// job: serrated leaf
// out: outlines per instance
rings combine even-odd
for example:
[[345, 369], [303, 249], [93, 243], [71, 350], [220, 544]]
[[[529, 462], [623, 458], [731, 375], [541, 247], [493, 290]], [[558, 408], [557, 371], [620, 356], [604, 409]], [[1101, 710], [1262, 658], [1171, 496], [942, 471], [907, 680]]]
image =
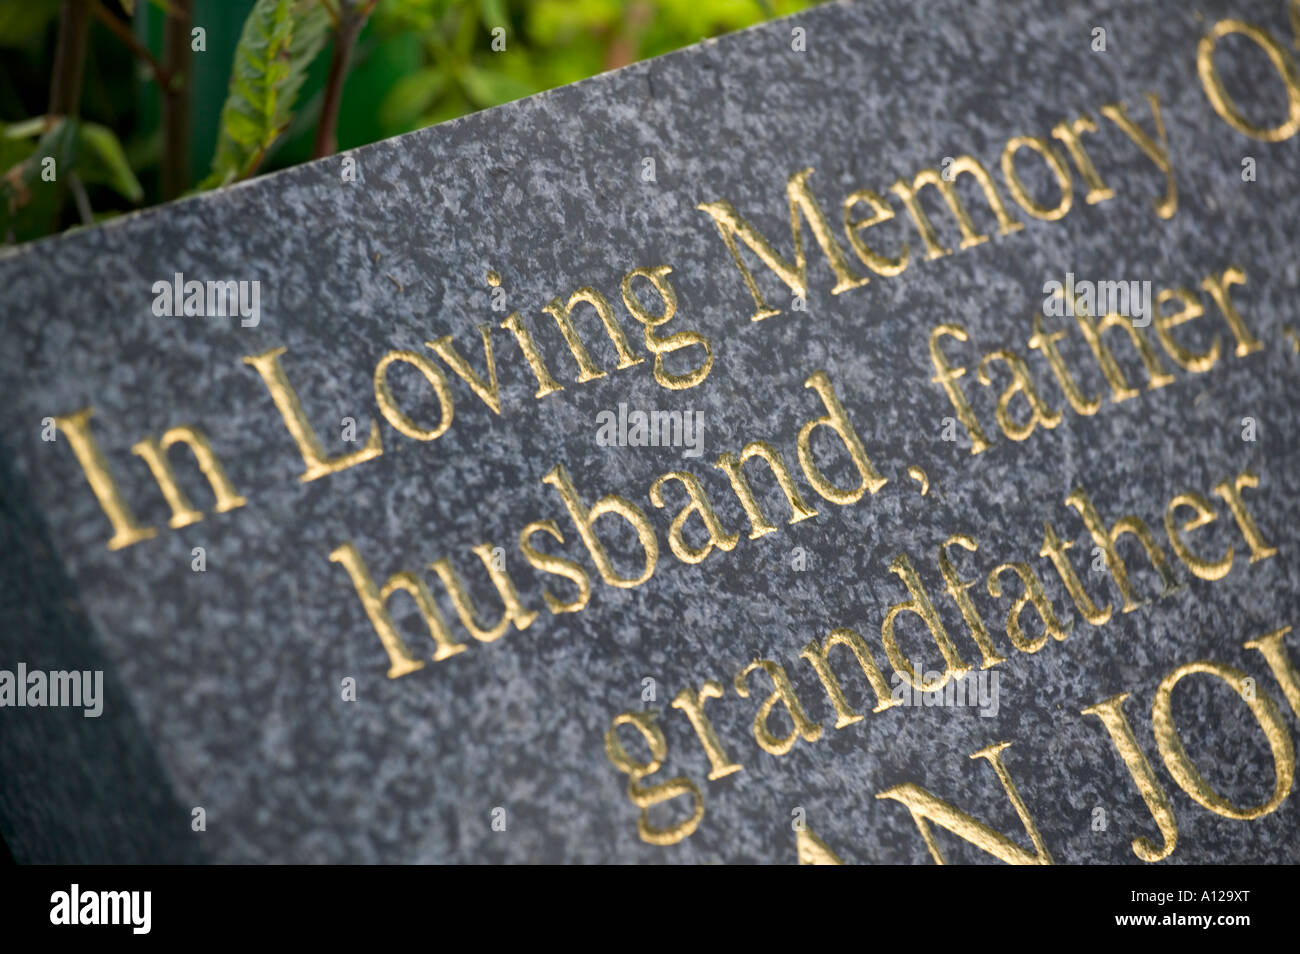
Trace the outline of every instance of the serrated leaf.
[[308, 68], [325, 43], [329, 32], [329, 16], [319, 0], [258, 0], [246, 20], [234, 56], [228, 96], [223, 107], [217, 145], [210, 174], [198, 187], [205, 190], [250, 176], [291, 120], [293, 109]]

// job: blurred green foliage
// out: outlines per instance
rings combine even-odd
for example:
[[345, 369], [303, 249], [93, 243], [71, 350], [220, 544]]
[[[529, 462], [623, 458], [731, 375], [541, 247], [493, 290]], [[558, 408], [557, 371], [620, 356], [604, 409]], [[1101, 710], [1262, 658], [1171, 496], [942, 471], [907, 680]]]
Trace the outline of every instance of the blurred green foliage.
[[[337, 115], [337, 147], [352, 148], [545, 90], [812, 5], [815, 0], [375, 0], [192, 0], [192, 27], [202, 28], [202, 49], [192, 53], [188, 75], [178, 80], [189, 116], [187, 164], [180, 167], [190, 188], [205, 188], [311, 159], [341, 13], [369, 12], [350, 58]], [[0, 242], [20, 242], [160, 201], [164, 154], [159, 85], [143, 49], [160, 61], [169, 0], [85, 0], [96, 15], [89, 27], [79, 117], [46, 121], [62, 0], [0, 0]], [[54, 158], [60, 175], [52, 182], [41, 175], [45, 158]]]

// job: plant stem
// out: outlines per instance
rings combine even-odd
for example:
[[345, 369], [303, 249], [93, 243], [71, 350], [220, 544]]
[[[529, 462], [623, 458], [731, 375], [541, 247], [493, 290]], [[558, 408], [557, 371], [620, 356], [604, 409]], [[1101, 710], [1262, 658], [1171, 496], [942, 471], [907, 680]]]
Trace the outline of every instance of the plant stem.
[[[44, 123], [45, 131], [52, 130], [63, 119], [75, 120], [79, 112], [89, 31], [88, 0], [64, 0], [61, 11], [51, 83], [49, 105]], [[66, 178], [57, 181], [54, 195], [53, 214], [49, 224], [51, 231], [57, 231], [67, 193]], [[72, 127], [67, 126], [63, 131], [68, 132]]]
[[51, 87], [47, 123], [52, 125], [57, 117], [76, 117], [79, 109], [89, 26], [89, 0], [64, 0], [61, 12]]
[[71, 187], [79, 214], [84, 225], [94, 225], [93, 211], [85, 188], [77, 174], [72, 173], [70, 177]]
[[168, 72], [151, 52], [137, 40], [130, 28], [110, 12], [97, 0], [92, 0], [92, 11], [94, 16], [121, 40], [132, 51], [134, 55], [149, 65], [157, 83], [163, 88], [171, 86], [171, 78]]
[[633, 0], [626, 12], [621, 29], [615, 34], [606, 50], [604, 69], [613, 70], [634, 62], [638, 57], [642, 34], [653, 19], [654, 14], [653, 3], [648, 0]]
[[343, 88], [355, 44], [377, 0], [368, 0], [359, 9], [354, 0], [339, 0], [335, 33], [332, 46], [330, 66], [321, 113], [314, 138], [313, 157], [318, 158], [334, 154], [337, 150], [337, 125]]
[[172, 0], [164, 26], [162, 67], [169, 81], [160, 84], [163, 142], [161, 177], [162, 199], [168, 200], [179, 196], [189, 185], [190, 159], [189, 141], [190, 119], [190, 79], [192, 0]]

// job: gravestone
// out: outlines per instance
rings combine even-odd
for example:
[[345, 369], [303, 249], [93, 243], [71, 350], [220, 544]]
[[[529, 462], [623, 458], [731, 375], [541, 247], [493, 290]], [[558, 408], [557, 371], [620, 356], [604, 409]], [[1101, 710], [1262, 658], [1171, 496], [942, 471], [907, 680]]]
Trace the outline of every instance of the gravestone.
[[398, 862], [1296, 862], [1300, 805], [1292, 795], [1300, 692], [1297, 330], [1300, 113], [1296, 21], [1283, 1], [1139, 4], [873, 0], [829, 5], [519, 102], [5, 254], [0, 389], [4, 549], [0, 828], [17, 861]]

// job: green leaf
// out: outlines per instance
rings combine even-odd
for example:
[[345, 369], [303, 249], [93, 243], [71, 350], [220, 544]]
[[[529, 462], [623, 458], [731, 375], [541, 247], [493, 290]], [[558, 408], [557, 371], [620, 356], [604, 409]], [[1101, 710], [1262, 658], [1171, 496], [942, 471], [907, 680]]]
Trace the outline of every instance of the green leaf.
[[[85, 183], [106, 185], [133, 203], [142, 202], [144, 192], [128, 161], [124, 150], [116, 135], [105, 126], [78, 120], [61, 119], [47, 129], [43, 116], [34, 120], [0, 127], [0, 242], [10, 234], [19, 240], [47, 233], [56, 216], [60, 186], [75, 174]], [[44, 174], [48, 158], [55, 161], [49, 168], [54, 177], [48, 180]]]
[[35, 138], [43, 134], [46, 130], [46, 117], [38, 116], [30, 119], [10, 124], [4, 127], [3, 136], [8, 139], [14, 139]]
[[372, 15], [372, 21], [382, 35], [392, 35], [399, 32], [408, 32], [423, 34], [435, 29], [442, 14], [441, 4], [435, 0], [382, 0], [375, 9]]
[[223, 108], [218, 140], [210, 174], [198, 187], [203, 190], [251, 176], [291, 119], [294, 105], [309, 66], [326, 42], [330, 25], [329, 16], [319, 0], [258, 0], [245, 22], [235, 54], [227, 99]]
[[5, 176], [12, 170], [30, 156], [34, 148], [35, 144], [26, 141], [27, 137], [14, 135], [12, 131], [13, 127], [0, 123], [0, 196], [5, 195], [6, 181]]
[[531, 84], [506, 74], [487, 70], [467, 65], [460, 73], [460, 81], [468, 97], [479, 107], [494, 106], [530, 95], [536, 90]]
[[0, 47], [23, 48], [40, 39], [48, 25], [59, 13], [62, 0], [3, 0], [0, 4]]
[[[12, 136], [12, 126], [5, 128], [0, 153], [7, 167], [0, 170], [0, 242], [12, 240], [23, 241], [48, 233], [56, 215], [60, 180], [73, 170], [75, 152], [76, 122], [60, 120], [43, 132], [37, 142], [30, 144], [24, 141], [30, 136]], [[46, 159], [53, 159], [54, 181], [47, 181], [42, 175]]]
[[76, 143], [75, 170], [85, 182], [105, 184], [133, 203], [142, 202], [144, 194], [142, 187], [132, 170], [122, 146], [115, 134], [109, 128], [96, 124], [83, 122], [78, 124]]
[[379, 121], [385, 126], [401, 128], [410, 126], [429, 106], [441, 91], [444, 85], [444, 77], [440, 70], [433, 68], [425, 68], [401, 77], [393, 85], [385, 97], [378, 110]]
[[479, 4], [481, 17], [484, 23], [489, 29], [495, 27], [508, 27], [510, 21], [502, 0], [480, 0]]

